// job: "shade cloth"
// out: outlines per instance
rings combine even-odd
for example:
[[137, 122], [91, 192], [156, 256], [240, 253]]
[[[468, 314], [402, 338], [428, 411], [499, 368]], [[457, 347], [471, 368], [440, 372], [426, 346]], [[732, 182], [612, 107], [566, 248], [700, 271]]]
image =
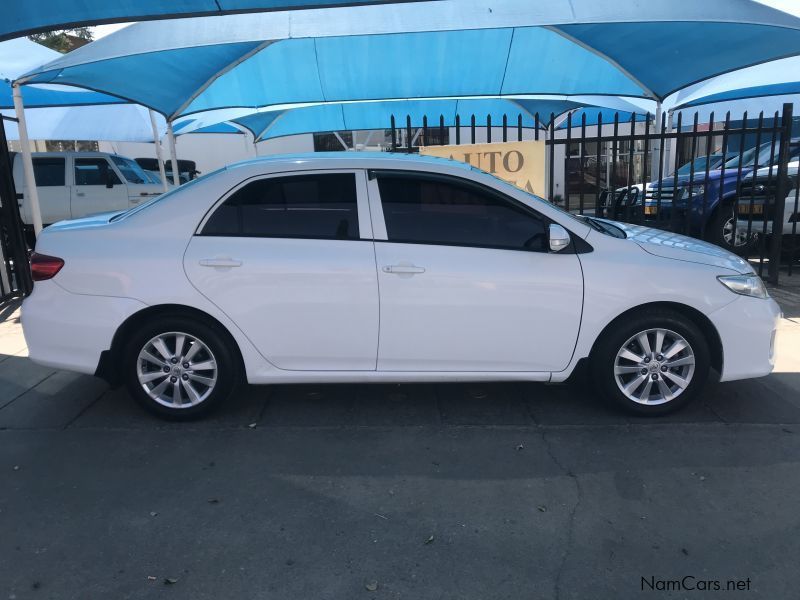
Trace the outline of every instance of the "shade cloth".
[[301, 103], [536, 94], [632, 96], [662, 100], [680, 88], [737, 69], [800, 53], [800, 19], [748, 0], [652, 0], [646, 3], [609, 0], [552, 0], [546, 3], [523, 0], [445, 0], [431, 2], [187, 19], [134, 24], [34, 70], [21, 79], [25, 83], [62, 83], [109, 93], [153, 108], [170, 119], [211, 109], [272, 107], [289, 103]]

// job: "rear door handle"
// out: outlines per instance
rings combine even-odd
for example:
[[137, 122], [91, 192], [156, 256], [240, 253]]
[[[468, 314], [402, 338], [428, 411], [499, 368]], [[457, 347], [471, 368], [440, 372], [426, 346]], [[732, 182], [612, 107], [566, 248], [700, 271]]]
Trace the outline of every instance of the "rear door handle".
[[210, 258], [208, 259], [201, 259], [198, 263], [202, 266], [207, 267], [226, 268], [239, 267], [243, 264], [241, 260], [234, 259], [230, 258]]
[[388, 265], [383, 267], [383, 272], [393, 274], [420, 274], [425, 272], [425, 268], [412, 265]]

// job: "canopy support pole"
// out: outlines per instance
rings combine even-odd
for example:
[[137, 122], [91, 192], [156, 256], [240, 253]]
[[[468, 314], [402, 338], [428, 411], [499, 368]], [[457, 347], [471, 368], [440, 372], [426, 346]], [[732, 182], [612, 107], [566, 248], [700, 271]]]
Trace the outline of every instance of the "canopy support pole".
[[40, 206], [33, 166], [31, 150], [26, 123], [24, 110], [24, 106], [19, 85], [15, 83], [12, 87], [14, 107], [18, 124], [19, 141], [20, 141], [25, 183], [25, 188], [26, 199], [29, 203], [35, 235], [37, 238], [43, 227]]
[[165, 167], [163, 159], [163, 152], [161, 144], [154, 111], [150, 108], [149, 113], [155, 147], [160, 176], [164, 192], [167, 192], [169, 188], [166, 175]]
[[[662, 104], [659, 100], [656, 105], [654, 131], [657, 134], [653, 141], [651, 168], [651, 178], [652, 182], [656, 182], [660, 180], [661, 176], [660, 169], [660, 158], [662, 150], [660, 143], [660, 136], [662, 116]], [[645, 186], [649, 182], [644, 182]]]
[[[677, 139], [667, 138], [665, 143], [666, 147], [664, 151], [665, 158], [664, 161], [664, 168], [666, 175], [670, 175], [674, 170], [671, 163], [673, 151], [677, 152]], [[673, 110], [668, 110], [666, 119], [667, 123], [666, 130], [667, 135], [673, 133]]]
[[343, 147], [345, 150], [349, 150], [349, 148], [344, 140], [341, 136], [337, 131], [333, 131], [334, 135]]
[[172, 122], [168, 120], [167, 126], [167, 130], [170, 148], [170, 152], [172, 165], [173, 183], [177, 188], [180, 184], [180, 179], [177, 158], [176, 142]]

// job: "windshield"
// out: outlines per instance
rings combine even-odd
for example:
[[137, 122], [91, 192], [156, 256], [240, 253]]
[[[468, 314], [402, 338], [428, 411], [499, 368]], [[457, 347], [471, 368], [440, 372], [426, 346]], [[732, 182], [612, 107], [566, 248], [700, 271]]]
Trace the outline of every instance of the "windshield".
[[[694, 172], [697, 173], [701, 171], [705, 171], [706, 159], [704, 155], [703, 157], [699, 157], [693, 161], [685, 164], [678, 169], [677, 173], [679, 176], [684, 175], [690, 175], [692, 171], [692, 167], [694, 168]], [[721, 155], [711, 155], [708, 161], [709, 165], [709, 169], [714, 169], [721, 161]]]
[[[729, 160], [725, 163], [725, 168], [738, 168], [740, 163], [740, 158], [743, 167], [751, 167], [756, 164], [755, 160], [757, 159], [757, 166], [768, 166], [776, 162], [780, 151], [781, 142], [776, 142], [773, 150], [772, 141], [763, 144], [758, 147], [754, 147], [747, 150], [741, 155]], [[796, 160], [800, 154], [800, 145], [794, 143], [789, 146], [789, 160]]]
[[147, 175], [143, 169], [133, 160], [120, 156], [112, 155], [111, 158], [114, 163], [128, 182], [134, 184], [138, 184], [153, 183]]
[[161, 184], [162, 183], [160, 178], [159, 175], [151, 171], [143, 170], [144, 173], [147, 178], [149, 183], [157, 184]]

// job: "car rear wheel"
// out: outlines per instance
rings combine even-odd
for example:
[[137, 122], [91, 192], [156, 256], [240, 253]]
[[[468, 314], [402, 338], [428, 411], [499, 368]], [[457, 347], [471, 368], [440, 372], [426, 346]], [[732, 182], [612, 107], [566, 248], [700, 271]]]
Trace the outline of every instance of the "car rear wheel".
[[187, 420], [203, 416], [230, 396], [238, 379], [236, 363], [231, 345], [221, 333], [214, 328], [185, 317], [160, 317], [137, 331], [128, 342], [124, 356], [125, 380], [130, 394], [146, 409], [162, 417], [175, 420]]
[[628, 411], [642, 416], [656, 416], [666, 414], [684, 406], [694, 398], [702, 388], [708, 376], [710, 365], [708, 346], [701, 331], [693, 322], [679, 313], [669, 310], [649, 309], [610, 327], [599, 342], [592, 356], [592, 373], [607, 398]]

